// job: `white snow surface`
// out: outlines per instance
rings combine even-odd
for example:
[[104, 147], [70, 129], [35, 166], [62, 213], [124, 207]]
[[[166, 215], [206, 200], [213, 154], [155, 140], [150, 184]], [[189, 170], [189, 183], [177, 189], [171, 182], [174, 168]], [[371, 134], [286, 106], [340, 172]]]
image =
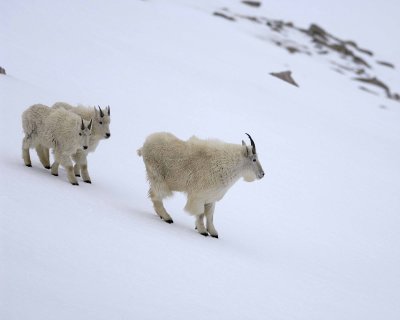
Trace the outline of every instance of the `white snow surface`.
[[[347, 13], [334, 19], [330, 1], [265, 1], [260, 9], [251, 8], [236, 1], [159, 0], [139, 1], [20, 1], [0, 1], [0, 64], [9, 75], [0, 77], [1, 135], [0, 172], [0, 319], [305, 319], [386, 319], [400, 319], [400, 103], [360, 91], [356, 83], [330, 69], [324, 60], [303, 55], [292, 55], [259, 37], [258, 32], [244, 22], [233, 22], [211, 15], [216, 9], [226, 6], [245, 13], [250, 12], [303, 24], [327, 22], [329, 31], [354, 40], [395, 64], [397, 69], [382, 68], [374, 71], [399, 91], [399, 46], [398, 1], [368, 1], [368, 9], [353, 14], [364, 18], [356, 25], [351, 16], [359, 1], [335, 1], [334, 10], [342, 9]], [[267, 177], [254, 183], [238, 182], [216, 206], [215, 222], [220, 238], [203, 237], [194, 230], [194, 219], [183, 211], [185, 200], [179, 193], [164, 203], [175, 221], [170, 226], [157, 217], [148, 198], [144, 164], [135, 153], [148, 134], [168, 130], [184, 140], [193, 135], [239, 143], [248, 131], [253, 137]], [[92, 184], [69, 185], [64, 169], [56, 178], [42, 167], [32, 149], [33, 168], [25, 168], [21, 156], [21, 112], [34, 103], [54, 104], [57, 100], [77, 104], [112, 106], [111, 139], [101, 142], [96, 152], [88, 157]], [[268, 74], [290, 69], [300, 88], [292, 86]]]

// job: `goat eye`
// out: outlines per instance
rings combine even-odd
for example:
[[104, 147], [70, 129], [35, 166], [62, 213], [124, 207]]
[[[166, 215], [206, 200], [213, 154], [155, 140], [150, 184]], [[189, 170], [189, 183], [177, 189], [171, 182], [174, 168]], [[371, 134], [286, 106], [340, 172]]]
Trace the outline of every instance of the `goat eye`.
[[80, 136], [82, 136], [82, 133], [79, 133]]
[[99, 124], [103, 124], [104, 123], [100, 121]]
[[256, 162], [256, 159], [253, 159], [253, 162]]

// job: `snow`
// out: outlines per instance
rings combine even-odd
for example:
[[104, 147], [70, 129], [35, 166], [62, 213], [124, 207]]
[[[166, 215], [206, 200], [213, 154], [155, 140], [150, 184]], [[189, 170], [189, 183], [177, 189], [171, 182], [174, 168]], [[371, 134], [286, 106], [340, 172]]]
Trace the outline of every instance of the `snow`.
[[[399, 92], [399, 48], [395, 42], [397, 2], [368, 1], [368, 10], [354, 13], [361, 25], [355, 25], [350, 13], [336, 19], [333, 13], [345, 8], [350, 12], [360, 4], [357, 0], [329, 2], [310, 0], [295, 4], [291, 1], [265, 2], [260, 9], [249, 8], [238, 1], [185, 0], [163, 1], [23, 1], [1, 2], [0, 62], [9, 75], [0, 77], [1, 114], [0, 193], [0, 319], [7, 319], [333, 319], [398, 319], [400, 315], [400, 196], [400, 106], [398, 102], [360, 91], [356, 83], [330, 69], [326, 60], [302, 55], [292, 55], [259, 37], [275, 36], [246, 22], [231, 22], [211, 14], [225, 5], [235, 12], [252, 13], [288, 20], [304, 26], [316, 22], [342, 37], [356, 40], [362, 46], [377, 52], [378, 57], [394, 63], [398, 69], [374, 68], [375, 72]], [[216, 206], [215, 224], [221, 238], [202, 237], [194, 231], [194, 218], [183, 212], [185, 198], [179, 194], [165, 202], [175, 224], [168, 225], [155, 216], [148, 195], [143, 161], [135, 154], [147, 135], [156, 131], [169, 131], [185, 140], [192, 135], [240, 143], [248, 131], [253, 137], [267, 177], [254, 183], [238, 182]], [[111, 140], [101, 142], [95, 154], [89, 155], [89, 167], [93, 184], [70, 185], [63, 170], [57, 179], [42, 167], [32, 151], [33, 168], [24, 167], [21, 157], [22, 132], [20, 116], [23, 110], [35, 103], [52, 104], [57, 101], [112, 106]], [[268, 74], [290, 69], [301, 88], [292, 87]]]

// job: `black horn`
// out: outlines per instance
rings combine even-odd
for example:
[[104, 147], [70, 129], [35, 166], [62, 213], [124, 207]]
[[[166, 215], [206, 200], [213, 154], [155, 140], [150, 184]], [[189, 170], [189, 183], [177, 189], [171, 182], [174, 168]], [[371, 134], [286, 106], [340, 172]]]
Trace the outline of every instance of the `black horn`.
[[251, 142], [252, 150], [253, 154], [256, 154], [256, 147], [254, 142], [251, 136], [247, 133], [245, 133], [249, 138]]
[[110, 116], [110, 107], [109, 105], [107, 109], [108, 111], [108, 116]]
[[92, 119], [91, 118], [89, 125], [88, 124], [88, 129], [91, 130], [92, 123]]
[[103, 117], [104, 117], [104, 114], [99, 105], [98, 107], [100, 112], [100, 116]]

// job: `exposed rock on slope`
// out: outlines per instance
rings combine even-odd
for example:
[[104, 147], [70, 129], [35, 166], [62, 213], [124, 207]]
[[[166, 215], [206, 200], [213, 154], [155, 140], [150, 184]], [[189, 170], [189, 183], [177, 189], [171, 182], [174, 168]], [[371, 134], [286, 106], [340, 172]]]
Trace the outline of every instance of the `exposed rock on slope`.
[[[395, 69], [394, 64], [376, 58], [372, 51], [361, 47], [354, 41], [344, 40], [332, 34], [317, 24], [312, 24], [306, 29], [298, 27], [291, 22], [280, 20], [270, 19], [266, 17], [253, 15], [247, 15], [233, 12], [226, 8], [215, 11], [214, 15], [222, 17], [238, 23], [251, 23], [259, 25], [260, 38], [270, 42], [292, 54], [302, 54], [310, 56], [317, 55], [326, 57], [327, 66], [333, 70], [345, 76], [349, 79], [363, 82], [364, 86], [360, 87], [364, 92], [382, 95], [382, 93], [378, 93], [373, 89], [378, 87], [383, 90], [383, 96], [390, 99], [400, 102], [400, 94], [393, 92], [389, 84], [380, 79], [377, 73], [381, 68], [386, 68]], [[271, 74], [277, 77], [277, 74]], [[288, 77], [282, 75], [280, 77]]]

